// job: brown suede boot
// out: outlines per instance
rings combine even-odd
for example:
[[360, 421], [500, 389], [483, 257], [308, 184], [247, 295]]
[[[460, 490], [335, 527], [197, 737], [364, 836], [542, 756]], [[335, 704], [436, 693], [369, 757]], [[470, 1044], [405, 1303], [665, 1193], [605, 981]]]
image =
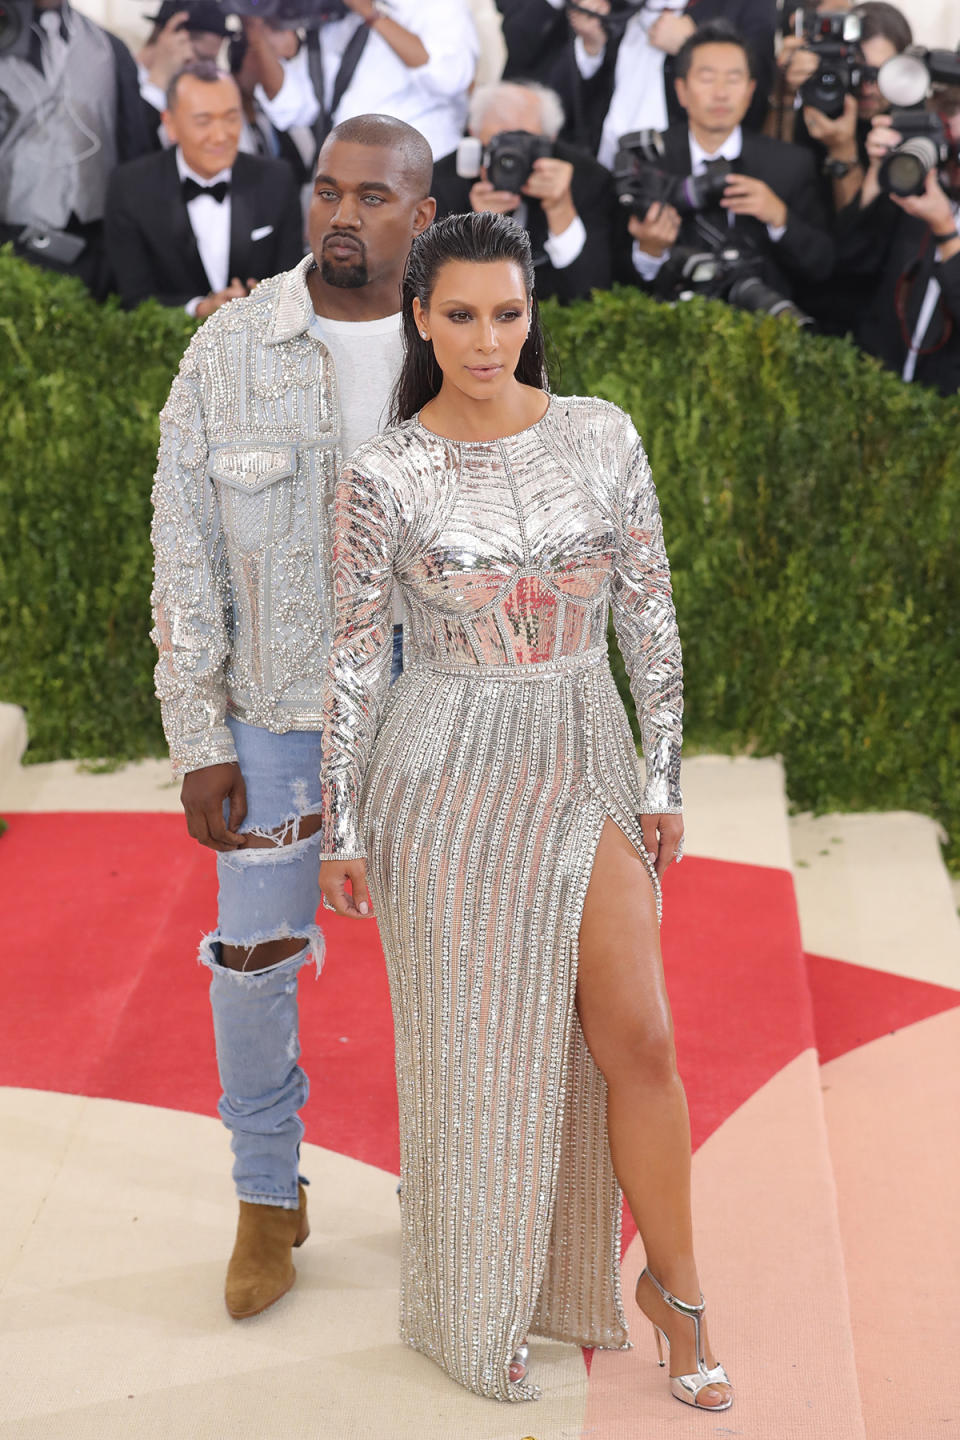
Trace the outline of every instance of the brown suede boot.
[[226, 1276], [225, 1297], [227, 1311], [235, 1319], [249, 1318], [263, 1311], [289, 1291], [294, 1282], [296, 1274], [290, 1251], [301, 1245], [309, 1235], [305, 1189], [302, 1183], [299, 1187], [299, 1209], [295, 1211], [272, 1205], [239, 1202], [240, 1210], [235, 1245]]

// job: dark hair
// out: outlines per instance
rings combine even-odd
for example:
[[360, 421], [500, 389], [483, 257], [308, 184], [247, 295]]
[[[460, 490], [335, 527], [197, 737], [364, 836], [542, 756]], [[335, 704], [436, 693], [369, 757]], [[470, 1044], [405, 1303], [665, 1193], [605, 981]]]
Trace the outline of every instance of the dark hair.
[[409, 419], [440, 392], [443, 377], [430, 341], [423, 341], [413, 315], [413, 300], [416, 296], [424, 308], [428, 307], [440, 268], [448, 262], [491, 263], [505, 260], [517, 263], [523, 276], [525, 291], [531, 303], [531, 319], [527, 339], [521, 351], [514, 375], [522, 383], [544, 389], [548, 384], [544, 352], [544, 338], [534, 286], [534, 272], [530, 240], [525, 230], [509, 217], [483, 212], [451, 215], [432, 224], [414, 240], [405, 267], [401, 290], [404, 360], [391, 400], [390, 423], [395, 424]]
[[705, 22], [687, 39], [677, 53], [674, 64], [674, 77], [685, 78], [689, 71], [694, 53], [699, 47], [710, 44], [727, 44], [736, 46], [743, 51], [747, 62], [749, 74], [752, 79], [757, 79], [756, 61], [752, 48], [737, 28], [725, 18]]
[[193, 60], [185, 65], [172, 76], [166, 94], [167, 109], [172, 110], [176, 103], [179, 85], [184, 78], [189, 76], [209, 84], [215, 83], [224, 78], [233, 80], [234, 78], [230, 73], [219, 68], [214, 60]]
[[900, 54], [913, 44], [913, 35], [911, 27], [907, 19], [897, 7], [882, 0], [865, 0], [865, 2], [854, 7], [851, 13], [861, 19], [861, 42], [880, 37], [887, 39]]

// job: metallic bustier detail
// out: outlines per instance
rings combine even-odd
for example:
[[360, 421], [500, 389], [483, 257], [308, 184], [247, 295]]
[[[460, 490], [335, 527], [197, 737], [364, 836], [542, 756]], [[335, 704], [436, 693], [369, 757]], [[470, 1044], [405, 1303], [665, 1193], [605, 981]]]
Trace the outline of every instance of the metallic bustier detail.
[[156, 684], [174, 770], [179, 774], [236, 757], [225, 719], [228, 712], [251, 724], [275, 731], [320, 728], [321, 694], [331, 616], [330, 525], [334, 488], [340, 465], [338, 400], [333, 365], [323, 344], [305, 333], [312, 309], [306, 285], [307, 260], [294, 270], [262, 283], [250, 297], [225, 305], [203, 325], [189, 345], [161, 418], [161, 442], [153, 495], [155, 572], [153, 637], [159, 649]]
[[681, 656], [656, 493], [645, 453], [629, 417], [602, 400], [554, 398], [540, 424], [502, 441], [461, 444], [441, 439], [412, 420], [359, 448], [337, 489], [335, 532], [336, 648], [330, 659], [324, 721], [326, 820], [325, 854], [362, 854], [358, 825], [360, 794], [387, 696], [392, 585], [400, 583], [409, 617], [406, 659], [482, 678], [504, 670], [530, 670], [562, 682], [564, 667], [578, 658], [602, 652], [611, 608], [642, 732], [647, 781], [636, 813], [678, 812], [682, 705]]

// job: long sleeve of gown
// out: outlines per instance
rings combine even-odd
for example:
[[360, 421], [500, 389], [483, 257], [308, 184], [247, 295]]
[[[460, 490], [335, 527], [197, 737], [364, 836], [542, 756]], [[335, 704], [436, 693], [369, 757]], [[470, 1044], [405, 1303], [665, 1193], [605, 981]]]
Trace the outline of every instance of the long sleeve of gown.
[[669, 565], [665, 551], [658, 500], [644, 447], [630, 427], [634, 442], [622, 472], [621, 501], [621, 550], [611, 586], [612, 615], [639, 721], [646, 772], [646, 781], [640, 813], [652, 814], [681, 812], [680, 766], [683, 712], [681, 651], [673, 600]]
[[333, 580], [335, 603], [335, 632], [327, 669], [323, 709], [321, 777], [323, 793], [321, 859], [365, 858], [359, 827], [359, 811], [363, 784], [387, 695], [391, 668], [393, 563], [397, 545], [398, 520], [391, 497], [382, 482], [350, 467], [344, 471], [337, 486], [334, 511]]

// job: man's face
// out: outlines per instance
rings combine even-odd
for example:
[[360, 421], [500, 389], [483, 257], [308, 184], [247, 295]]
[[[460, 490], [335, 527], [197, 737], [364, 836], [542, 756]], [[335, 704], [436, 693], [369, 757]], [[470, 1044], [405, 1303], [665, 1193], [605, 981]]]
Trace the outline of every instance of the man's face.
[[487, 111], [478, 130], [472, 131], [485, 148], [496, 134], [506, 131], [524, 131], [535, 134], [542, 134], [542, 112], [540, 102], [535, 94], [517, 86], [503, 92], [496, 105]]
[[430, 223], [435, 207], [433, 202], [413, 193], [399, 152], [386, 147], [330, 139], [320, 151], [308, 219], [308, 239], [324, 283], [340, 288], [359, 288], [396, 274], [397, 286], [412, 238]]
[[694, 50], [687, 76], [676, 80], [676, 93], [688, 116], [690, 123], [698, 129], [724, 136], [732, 131], [746, 115], [755, 89], [755, 82], [751, 79], [745, 53], [738, 45], [722, 43], [700, 45]]
[[164, 112], [164, 123], [172, 142], [179, 145], [187, 165], [199, 175], [208, 178], [233, 165], [237, 154], [243, 122], [240, 91], [234, 80], [227, 76], [207, 83], [192, 75], [184, 75], [178, 85], [174, 109]]
[[[861, 120], [869, 121], [876, 115], [890, 110], [889, 104], [880, 93], [876, 80], [864, 80], [858, 96], [858, 115]], [[884, 36], [875, 36], [862, 43], [861, 47], [866, 65], [876, 70], [898, 53], [892, 42]]]
[[200, 61], [217, 61], [223, 43], [223, 36], [214, 32], [196, 31], [190, 31], [189, 36], [195, 60]]

